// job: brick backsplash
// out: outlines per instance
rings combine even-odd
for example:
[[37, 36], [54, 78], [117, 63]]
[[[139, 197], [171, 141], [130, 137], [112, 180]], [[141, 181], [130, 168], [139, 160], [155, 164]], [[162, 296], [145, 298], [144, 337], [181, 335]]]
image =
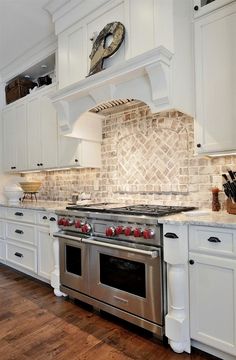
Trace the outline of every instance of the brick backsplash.
[[[179, 205], [193, 205], [201, 207], [211, 207], [211, 187], [216, 186], [222, 188], [222, 181], [221, 174], [229, 168], [236, 170], [236, 156], [210, 158], [194, 156], [194, 142], [193, 119], [178, 111], [174, 111], [152, 114], [147, 106], [138, 106], [122, 112], [106, 116], [103, 121], [102, 164], [101, 169], [78, 169], [26, 174], [24, 176], [26, 180], [40, 179], [43, 184], [38, 197], [44, 200], [57, 200], [70, 201], [72, 193], [91, 193], [92, 199], [96, 201], [109, 201], [123, 203], [141, 203]], [[99, 181], [99, 191], [95, 191], [94, 186]], [[224, 194], [219, 195], [223, 204]]]

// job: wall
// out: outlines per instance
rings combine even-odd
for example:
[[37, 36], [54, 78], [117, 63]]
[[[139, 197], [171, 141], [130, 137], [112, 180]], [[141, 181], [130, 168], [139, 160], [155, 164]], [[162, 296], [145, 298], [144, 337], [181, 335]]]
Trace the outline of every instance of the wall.
[[[39, 199], [58, 200], [69, 200], [72, 192], [91, 192], [93, 199], [99, 201], [126, 202], [181, 205], [193, 205], [201, 207], [211, 207], [211, 188], [215, 186], [222, 187], [222, 179], [221, 174], [229, 168], [236, 170], [236, 156], [214, 158], [194, 157], [193, 119], [179, 112], [174, 111], [156, 114], [151, 114], [147, 106], [137, 106], [116, 114], [106, 116], [103, 122], [102, 169], [78, 169], [30, 174], [24, 176], [28, 180], [41, 178], [43, 185], [39, 194]], [[93, 190], [98, 180], [99, 184], [99, 191]], [[221, 201], [224, 201], [224, 194], [221, 194]]]

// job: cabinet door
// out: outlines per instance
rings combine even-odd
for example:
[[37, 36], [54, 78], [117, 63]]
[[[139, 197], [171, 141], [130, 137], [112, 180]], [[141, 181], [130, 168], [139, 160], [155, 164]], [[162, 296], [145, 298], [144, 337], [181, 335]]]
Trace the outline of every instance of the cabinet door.
[[28, 164], [27, 159], [27, 117], [26, 104], [25, 102], [16, 106], [16, 137], [17, 151], [16, 155], [17, 161], [17, 170], [21, 170], [27, 169]]
[[194, 17], [198, 17], [215, 10], [229, 3], [235, 1], [233, 0], [193, 0], [193, 3]]
[[42, 152], [41, 135], [40, 112], [40, 98], [36, 96], [31, 98], [28, 103], [28, 163], [29, 169], [40, 169], [41, 164], [42, 162]]
[[190, 277], [190, 324], [191, 338], [230, 354], [236, 355], [236, 269], [236, 264], [235, 260], [225, 259], [218, 257], [197, 254], [190, 251], [190, 259], [195, 262], [189, 265]]
[[78, 166], [80, 166], [80, 143], [79, 139], [70, 137], [62, 136], [60, 136], [59, 139], [59, 164], [58, 162], [59, 167]]
[[45, 279], [50, 280], [51, 276], [51, 272], [53, 271], [54, 265], [53, 245], [53, 241], [49, 234], [49, 228], [39, 228], [38, 226], [37, 230], [38, 246], [38, 275]]
[[224, 7], [220, 10], [200, 19], [195, 22], [195, 53], [196, 83], [196, 135], [197, 151], [200, 153], [210, 153], [236, 150], [236, 143], [235, 139], [236, 133], [236, 124], [235, 120], [236, 112], [236, 73], [235, 69], [236, 57], [236, 2]]
[[7, 171], [15, 170], [16, 168], [16, 161], [17, 163], [16, 156], [17, 151], [16, 134], [17, 136], [16, 131], [15, 125], [16, 127], [15, 114], [16, 114], [15, 107], [12, 107], [9, 109], [4, 110], [2, 114], [3, 120], [4, 137], [3, 139], [4, 143], [3, 162], [4, 170]]
[[58, 142], [57, 129], [57, 118], [56, 111], [51, 103], [50, 99], [45, 95], [41, 97], [40, 104], [40, 111], [41, 133], [42, 157], [41, 165], [43, 168], [56, 167], [57, 165]]

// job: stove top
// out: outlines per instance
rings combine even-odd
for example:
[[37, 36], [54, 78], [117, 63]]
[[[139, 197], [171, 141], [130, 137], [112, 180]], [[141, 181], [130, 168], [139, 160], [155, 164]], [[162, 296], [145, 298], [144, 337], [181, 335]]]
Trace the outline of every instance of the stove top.
[[71, 210], [84, 211], [115, 214], [137, 215], [141, 216], [143, 215], [150, 216], [154, 216], [158, 217], [187, 211], [194, 210], [196, 207], [176, 206], [152, 205], [148, 205], [142, 204], [138, 205], [122, 206], [117, 205], [113, 203], [96, 203], [98, 204], [77, 205], [69, 206], [65, 209]]

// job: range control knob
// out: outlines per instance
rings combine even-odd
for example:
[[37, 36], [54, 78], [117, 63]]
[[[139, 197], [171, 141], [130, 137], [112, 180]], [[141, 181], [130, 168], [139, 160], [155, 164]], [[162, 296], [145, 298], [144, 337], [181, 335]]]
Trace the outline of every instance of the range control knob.
[[114, 227], [107, 227], [105, 232], [106, 236], [110, 237], [115, 235], [116, 232]]
[[87, 233], [91, 232], [92, 228], [90, 224], [87, 223], [83, 225], [81, 229], [83, 233]]
[[81, 221], [80, 220], [76, 220], [75, 223], [75, 228], [81, 228], [82, 224], [81, 226]]
[[58, 221], [58, 225], [61, 226], [65, 223], [64, 222], [65, 218], [59, 218]]
[[123, 232], [123, 227], [121, 226], [119, 226], [115, 228], [115, 234], [118, 235], [122, 234]]
[[63, 224], [63, 226], [68, 227], [66, 226], [70, 226], [70, 220], [68, 219], [64, 219]]
[[141, 229], [137, 228], [135, 228], [133, 232], [134, 237], [141, 237], [142, 236], [142, 232]]
[[124, 231], [124, 233], [126, 236], [130, 236], [132, 234], [132, 230], [131, 227], [126, 227]]
[[153, 238], [155, 233], [154, 232], [152, 229], [145, 229], [143, 232], [143, 236], [145, 239], [149, 239]]

